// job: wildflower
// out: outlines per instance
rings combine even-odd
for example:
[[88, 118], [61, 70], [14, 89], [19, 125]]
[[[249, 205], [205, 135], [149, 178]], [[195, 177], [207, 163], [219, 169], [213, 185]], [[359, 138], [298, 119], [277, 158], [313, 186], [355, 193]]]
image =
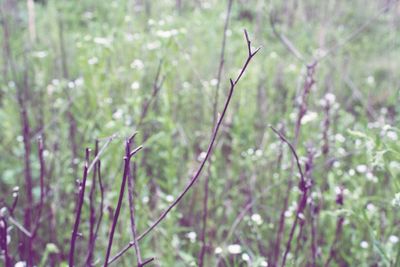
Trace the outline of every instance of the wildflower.
[[134, 69], [140, 70], [144, 68], [144, 64], [142, 60], [138, 59], [135, 59], [130, 65], [131, 68]]
[[196, 233], [192, 231], [192, 232], [187, 233], [186, 236], [190, 241], [192, 243], [194, 243], [196, 241], [197, 235]]
[[240, 245], [238, 244], [232, 244], [227, 247], [229, 248], [227, 248], [229, 253], [232, 254], [240, 254], [242, 250]]
[[392, 140], [395, 141], [398, 139], [398, 136], [396, 132], [392, 131], [388, 131], [386, 134], [387, 137]]
[[303, 125], [315, 120], [316, 119], [318, 118], [318, 114], [315, 112], [310, 111], [306, 113], [303, 117], [301, 123]]
[[369, 243], [365, 241], [362, 241], [360, 244], [361, 248], [366, 249], [369, 247]]
[[390, 236], [389, 237], [389, 241], [390, 243], [395, 244], [399, 242], [399, 238], [397, 236], [393, 235], [392, 235]]
[[367, 166], [365, 165], [360, 165], [356, 166], [356, 168], [357, 172], [361, 173], [365, 173], [367, 170]]
[[261, 225], [263, 222], [262, 217], [258, 214], [256, 213], [251, 216], [251, 220], [257, 225]]
[[33, 57], [40, 58], [44, 58], [49, 54], [45, 51], [38, 51], [33, 53]]
[[203, 161], [205, 158], [207, 154], [207, 153], [203, 151], [203, 152], [200, 153], [197, 159], [199, 160], [197, 161]]
[[221, 254], [223, 250], [222, 249], [222, 248], [218, 246], [218, 247], [215, 248], [214, 253], [217, 254]]
[[247, 253], [243, 253], [242, 256], [242, 260], [248, 262], [250, 261], [250, 257]]
[[148, 196], [144, 196], [142, 199], [142, 203], [146, 204], [147, 203], [149, 202], [149, 197]]
[[395, 207], [400, 207], [400, 192], [399, 192], [397, 193], [396, 193], [392, 201], [392, 205]]
[[260, 262], [260, 266], [263, 267], [268, 267], [268, 262], [264, 260]]
[[366, 80], [367, 84], [372, 86], [373, 85], [375, 84], [375, 80], [373, 76], [368, 76]]
[[136, 81], [131, 84], [131, 89], [134, 90], [138, 90], [140, 87], [140, 83]]
[[167, 202], [171, 202], [170, 203], [174, 201], [174, 197], [171, 195], [167, 195], [166, 198]]
[[345, 137], [341, 134], [336, 134], [335, 136], [335, 140], [341, 143], [344, 143], [346, 141]]

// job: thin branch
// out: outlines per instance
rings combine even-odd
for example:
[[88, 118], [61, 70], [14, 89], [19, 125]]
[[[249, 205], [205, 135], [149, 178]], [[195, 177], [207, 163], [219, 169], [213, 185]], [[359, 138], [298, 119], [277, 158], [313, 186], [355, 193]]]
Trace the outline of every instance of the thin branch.
[[79, 187], [79, 196], [77, 212], [75, 219], [75, 222], [71, 237], [70, 245], [69, 258], [69, 266], [72, 267], [74, 266], [74, 256], [75, 246], [76, 240], [78, 236], [78, 230], [80, 222], [81, 213], [84, 200], [84, 198], [86, 183], [88, 171], [88, 166], [90, 151], [87, 147], [86, 152], [86, 157], [84, 165], [83, 175], [83, 179]]
[[284, 253], [282, 262], [281, 266], [283, 267], [285, 266], [288, 253], [290, 252], [291, 244], [298, 222], [300, 216], [303, 212], [306, 206], [307, 202], [307, 196], [308, 190], [311, 186], [310, 182], [306, 181], [297, 153], [294, 146], [278, 131], [274, 127], [270, 126], [270, 127], [280, 138], [284, 142], [288, 145], [295, 159], [299, 173], [300, 173], [300, 179], [299, 188], [302, 194], [299, 198], [298, 202], [298, 206], [294, 221], [289, 235], [289, 238], [286, 245], [286, 249]]
[[7, 222], [5, 218], [1, 217], [0, 220], [0, 236], [1, 238], [0, 243], [0, 247], [4, 252], [4, 261], [5, 267], [11, 267], [12, 265], [10, 257], [8, 252], [7, 235], [7, 229], [8, 227]]
[[133, 167], [133, 171], [128, 170], [128, 194], [130, 213], [130, 217], [131, 227], [132, 237], [135, 243], [135, 249], [137, 260], [137, 266], [139, 267], [143, 266], [139, 245], [137, 241], [137, 231], [135, 219], [135, 214], [136, 214], [135, 210], [134, 191], [134, 187], [136, 176], [136, 164], [134, 164]]
[[[245, 72], [249, 63], [254, 56], [261, 49], [259, 48], [252, 52], [250, 51], [248, 56], [239, 74], [235, 80], [230, 79], [230, 89], [222, 112], [215, 127], [205, 156], [197, 170], [186, 186], [176, 199], [145, 232], [138, 236], [137, 241], [139, 241], [151, 232], [167, 215], [181, 200], [197, 181], [200, 175], [205, 164], [210, 156], [212, 152], [215, 141], [224, 118], [233, 94], [235, 88], [240, 79]], [[133, 240], [127, 245], [110, 260], [108, 264], [112, 263], [125, 253], [129, 248], [133, 246], [135, 242]], [[251, 43], [245, 29], [245, 35], [248, 46], [251, 50]], [[107, 261], [104, 265], [107, 266]]]
[[[86, 259], [86, 263], [87, 267], [92, 265], [93, 256], [93, 252], [95, 244], [95, 236], [96, 214], [94, 202], [96, 187], [96, 180], [97, 170], [98, 164], [95, 164], [95, 165], [92, 177], [92, 182], [89, 195], [89, 207], [90, 211], [89, 220], [89, 231], [87, 255]], [[99, 142], [97, 139], [95, 142], [95, 150], [94, 154], [96, 158], [99, 151]]]
[[147, 115], [150, 106], [153, 101], [154, 101], [162, 87], [166, 77], [162, 76], [160, 81], [161, 70], [163, 62], [163, 60], [160, 60], [159, 63], [156, 74], [153, 84], [153, 89], [152, 94], [149, 100], [145, 100], [143, 104], [142, 112], [140, 116], [137, 126], [138, 129], [142, 124]]
[[108, 261], [110, 256], [115, 230], [118, 220], [122, 204], [122, 202], [125, 190], [126, 182], [129, 171], [130, 160], [132, 156], [136, 154], [142, 147], [138, 147], [138, 148], [131, 152], [130, 151], [130, 139], [126, 139], [126, 154], [124, 158], [124, 171], [121, 183], [118, 202], [117, 203], [117, 207], [116, 207], [114, 216], [113, 221], [110, 232], [108, 245], [105, 258], [104, 267], [108, 266]]
[[[219, 93], [223, 68], [225, 60], [225, 50], [227, 33], [231, 11], [232, 5], [233, 0], [228, 0], [228, 4], [226, 17], [224, 26], [222, 42], [220, 57], [220, 61], [217, 76], [217, 82], [216, 86], [213, 107], [213, 120], [212, 125], [216, 124], [218, 116], [218, 109]], [[201, 247], [200, 252], [198, 257], [198, 261], [199, 267], [203, 267], [204, 263], [204, 257], [206, 250], [206, 234], [207, 228], [208, 206], [209, 180], [211, 173], [211, 169], [212, 161], [210, 157], [209, 159], [207, 173], [204, 182], [203, 212], [202, 223], [202, 228], [199, 240], [201, 243]]]
[[278, 135], [280, 139], [288, 145], [295, 159], [299, 173], [300, 173], [300, 183], [305, 183], [305, 179], [298, 156], [296, 150], [292, 144], [286, 139], [287, 138], [272, 126], [269, 127]]

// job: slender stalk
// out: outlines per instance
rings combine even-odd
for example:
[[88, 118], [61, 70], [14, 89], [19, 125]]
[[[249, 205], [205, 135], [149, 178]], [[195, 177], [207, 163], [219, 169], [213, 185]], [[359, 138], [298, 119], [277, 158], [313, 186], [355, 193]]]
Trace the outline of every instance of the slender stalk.
[[309, 179], [306, 180], [306, 178], [304, 174], [295, 148], [281, 133], [271, 126], [271, 128], [280, 138], [284, 142], [288, 145], [295, 159], [300, 176], [299, 188], [302, 193], [298, 200], [298, 207], [296, 212], [295, 219], [292, 225], [284, 254], [281, 266], [285, 266], [288, 253], [290, 252], [291, 244], [298, 222], [301, 215], [304, 211], [307, 203], [308, 191], [311, 186], [311, 183]]
[[133, 239], [135, 243], [134, 248], [135, 246], [135, 251], [137, 259], [137, 266], [139, 267], [143, 266], [139, 245], [137, 241], [137, 230], [135, 220], [135, 216], [136, 212], [135, 211], [134, 190], [134, 186], [136, 175], [136, 164], [134, 164], [133, 167], [133, 173], [129, 169], [128, 172], [128, 194], [129, 200], [130, 214], [131, 230]]
[[78, 236], [78, 231], [79, 227], [82, 208], [83, 204], [87, 177], [88, 164], [89, 160], [90, 151], [87, 147], [86, 152], [86, 157], [84, 165], [83, 176], [82, 182], [81, 183], [79, 187], [79, 197], [77, 211], [75, 218], [75, 220], [74, 227], [72, 232], [70, 244], [69, 259], [69, 266], [72, 267], [74, 266], [74, 256], [76, 240]]
[[[219, 118], [215, 127], [207, 150], [206, 155], [200, 164], [197, 170], [183, 190], [178, 196], [171, 204], [159, 217], [151, 226], [140, 235], [138, 236], [137, 241], [139, 241], [151, 232], [167, 215], [182, 199], [186, 194], [193, 186], [199, 178], [203, 168], [205, 164], [210, 156], [212, 152], [215, 141], [229, 105], [234, 91], [238, 83], [245, 72], [248, 66], [252, 59], [257, 53], [261, 48], [257, 48], [253, 53], [251, 48], [251, 44], [246, 30], [244, 30], [248, 51], [248, 56], [239, 74], [235, 80], [230, 79], [230, 89], [222, 112]], [[127, 245], [112, 258], [110, 260], [108, 263], [109, 264], [113, 262], [123, 255], [126, 251], [134, 245], [135, 241], [132, 241]], [[107, 263], [104, 264], [107, 266]]]
[[[212, 125], [215, 125], [218, 115], [218, 109], [219, 93], [223, 68], [225, 60], [225, 52], [227, 32], [231, 11], [232, 4], [233, 0], [228, 0], [228, 4], [226, 17], [224, 26], [222, 42], [220, 57], [220, 61], [218, 69], [217, 78], [217, 82], [216, 86], [213, 107], [213, 121]], [[211, 165], [212, 161], [210, 157], [209, 159], [207, 173], [204, 183], [203, 211], [202, 224], [202, 228], [199, 240], [200, 240], [201, 244], [201, 249], [198, 257], [198, 261], [199, 267], [203, 267], [204, 263], [204, 256], [207, 248], [206, 243], [207, 220], [208, 214], [208, 205], [209, 185], [209, 181], [211, 174]]]
[[[310, 93], [312, 87], [315, 82], [314, 77], [315, 69], [317, 62], [315, 62], [307, 66], [307, 74], [304, 83], [302, 92], [300, 105], [297, 118], [295, 125], [295, 129], [293, 145], [289, 143], [292, 151], [296, 149], [300, 135], [301, 125], [302, 120], [307, 111], [308, 105], [308, 97]], [[282, 209], [281, 211], [277, 235], [275, 242], [274, 257], [274, 262], [277, 264], [279, 260], [280, 250], [281, 245], [282, 237], [285, 231], [285, 213], [288, 207], [289, 198], [290, 194], [293, 184], [292, 178], [294, 170], [294, 164], [293, 159], [291, 159], [290, 175], [289, 177]]]
[[0, 247], [4, 252], [4, 261], [5, 267], [11, 267], [12, 265], [10, 257], [8, 252], [7, 235], [7, 229], [8, 227], [7, 222], [5, 218], [0, 218], [0, 237], [1, 235]]
[[[330, 266], [331, 261], [333, 260], [336, 255], [337, 251], [337, 246], [342, 234], [344, 220], [344, 216], [340, 215], [337, 220], [336, 227], [335, 237], [333, 242], [332, 242], [330, 250], [329, 255], [324, 265], [326, 267]], [[339, 192], [337, 194], [336, 198], [336, 202], [340, 207], [344, 205], [344, 200], [343, 187], [341, 187]]]
[[[93, 254], [94, 245], [95, 239], [96, 214], [94, 202], [96, 187], [96, 180], [97, 170], [98, 164], [95, 164], [94, 167], [92, 178], [92, 182], [89, 195], [89, 205], [90, 209], [89, 222], [89, 226], [88, 251], [86, 263], [87, 266], [92, 266]], [[96, 140], [95, 145], [95, 152], [94, 154], [95, 158], [98, 154], [99, 150], [99, 142], [100, 141]]]
[[109, 236], [109, 240], [107, 248], [105, 260], [104, 265], [104, 267], [108, 266], [108, 262], [110, 255], [114, 236], [115, 230], [118, 220], [122, 204], [123, 197], [124, 195], [127, 177], [129, 170], [129, 166], [131, 157], [140, 150], [142, 149], [142, 147], [138, 147], [138, 148], [131, 152], [129, 148], [130, 144], [130, 140], [126, 140], [126, 154], [124, 158], [124, 171], [122, 179], [120, 188], [119, 197], [113, 218], [113, 222], [111, 228]]

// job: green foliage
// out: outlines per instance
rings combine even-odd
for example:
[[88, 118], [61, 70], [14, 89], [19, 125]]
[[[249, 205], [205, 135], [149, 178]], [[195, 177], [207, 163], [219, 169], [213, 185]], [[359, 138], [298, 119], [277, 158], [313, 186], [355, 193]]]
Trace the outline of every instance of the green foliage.
[[[291, 153], [269, 129], [268, 125], [281, 125], [287, 138], [293, 141], [306, 70], [305, 64], [294, 57], [274, 34], [269, 21], [272, 10], [277, 16], [276, 28], [295, 45], [307, 62], [338, 46], [317, 64], [315, 77], [316, 83], [311, 90], [297, 145], [302, 165], [306, 162], [307, 148], [311, 146], [317, 151], [312, 172], [313, 185], [309, 198], [319, 205], [317, 234], [318, 240], [317, 266], [324, 266], [335, 238], [338, 218], [344, 217], [343, 230], [338, 239], [338, 250], [330, 266], [400, 266], [399, 218], [400, 200], [399, 88], [398, 75], [400, 56], [398, 52], [399, 6], [378, 14], [384, 1], [366, 3], [362, 0], [348, 1], [261, 1], [234, 1], [228, 32], [219, 98], [219, 113], [225, 99], [230, 78], [235, 77], [247, 54], [242, 28], [248, 29], [254, 46], [263, 45], [237, 88], [212, 157], [210, 173], [209, 212], [205, 266], [263, 266], [272, 262], [275, 243], [285, 196], [289, 191], [285, 227], [280, 253], [284, 252], [299, 196], [297, 172], [291, 171]], [[183, 189], [197, 167], [208, 144], [212, 128], [214, 98], [227, 1], [184, 1], [180, 10], [174, 1], [91, 0], [73, 1], [48, 0], [35, 2], [37, 39], [29, 39], [28, 14], [25, 1], [17, 1], [15, 9], [3, 14], [1, 43], [9, 42], [11, 54], [4, 50], [0, 62], [3, 73], [0, 78], [0, 206], [12, 204], [13, 187], [20, 186], [19, 202], [13, 217], [22, 222], [26, 205], [24, 170], [25, 151], [17, 93], [23, 88], [31, 131], [30, 142], [34, 202], [40, 201], [39, 162], [36, 139], [42, 134], [45, 143], [46, 181], [48, 192], [34, 257], [38, 266], [66, 265], [77, 197], [76, 180], [81, 179], [85, 147], [93, 148], [97, 138], [103, 146], [108, 137], [116, 135], [101, 157], [103, 179], [105, 187], [104, 216], [99, 232], [94, 258], [95, 262], [103, 263], [111, 223], [122, 175], [123, 140], [138, 130], [137, 145], [143, 143], [144, 148], [135, 159], [138, 166], [135, 192], [138, 232], [142, 233]], [[154, 266], [197, 266], [197, 258], [202, 245], [200, 241], [204, 177], [207, 173], [205, 168], [200, 181], [154, 232], [139, 243], [143, 258], [156, 257]], [[287, 265], [306, 266], [311, 260], [311, 211], [308, 205], [305, 214], [304, 232], [301, 238], [297, 227]], [[113, 255], [131, 240], [127, 199], [123, 205], [112, 248]], [[89, 198], [86, 194], [76, 252], [77, 264], [82, 265], [86, 256], [89, 225]], [[329, 113], [330, 126], [327, 130], [329, 153], [322, 153], [326, 100], [333, 98]], [[12, 227], [9, 248], [14, 254], [13, 261], [20, 261], [18, 251], [19, 231]], [[159, 62], [164, 82], [157, 96], [153, 97], [153, 86]], [[116, 264], [120, 266], [132, 266], [135, 254], [132, 248]], [[344, 204], [339, 206], [336, 202], [339, 187], [344, 187]], [[148, 112], [139, 125], [145, 103], [150, 101]], [[231, 253], [229, 245], [240, 244], [240, 253]], [[353, 40], [345, 40], [369, 21]], [[7, 40], [3, 28], [7, 23], [10, 35]], [[94, 199], [98, 208], [100, 196], [98, 191]], [[89, 174], [87, 192], [92, 182]], [[28, 85], [24, 87], [24, 74]], [[287, 190], [290, 178], [293, 182]]]

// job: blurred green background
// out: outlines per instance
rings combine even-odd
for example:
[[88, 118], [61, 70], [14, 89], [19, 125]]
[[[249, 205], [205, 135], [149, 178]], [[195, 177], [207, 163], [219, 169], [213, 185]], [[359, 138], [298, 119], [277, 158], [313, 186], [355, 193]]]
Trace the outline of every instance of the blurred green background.
[[[312, 228], [317, 230], [317, 266], [323, 266], [329, 256], [335, 237], [339, 238], [338, 247], [330, 266], [390, 266], [399, 263], [399, 215], [400, 169], [399, 124], [400, 8], [398, 1], [292, 0], [288, 1], [234, 0], [226, 37], [225, 61], [219, 94], [220, 112], [229, 88], [229, 79], [236, 76], [247, 56], [243, 28], [248, 30], [253, 47], [262, 46], [236, 89], [213, 154], [210, 172], [205, 266], [274, 266], [275, 242], [285, 197], [289, 193], [284, 235], [279, 252], [283, 252], [295, 214], [299, 192], [296, 181], [288, 187], [288, 180], [298, 179], [297, 169], [292, 176], [290, 151], [270, 129], [269, 124], [283, 130], [289, 140], [293, 140], [306, 72], [306, 65], [317, 59], [315, 81], [307, 101], [307, 111], [302, 120], [297, 150], [303, 164], [307, 161], [307, 149], [315, 151], [309, 202], [320, 208], [316, 213], [307, 206], [302, 235], [296, 231], [287, 266], [311, 266]], [[42, 260], [47, 244], [56, 244], [59, 253], [50, 253], [43, 266], [57, 266], [66, 264], [77, 196], [76, 180], [81, 178], [85, 147], [93, 148], [96, 138], [103, 145], [109, 136], [116, 135], [102, 156], [102, 169], [105, 192], [104, 218], [100, 229], [95, 252], [97, 266], [104, 261], [109, 229], [119, 192], [124, 151], [123, 140], [134, 131], [138, 131], [137, 144], [143, 143], [145, 149], [134, 158], [138, 166], [136, 188], [138, 232], [143, 232], [182, 190], [196, 169], [208, 144], [213, 125], [213, 107], [228, 1], [151, 1], [129, 0], [101, 1], [88, 0], [76, 1], [44, 0], [33, 3], [34, 10], [28, 8], [30, 1], [2, 0], [0, 103], [0, 205], [11, 204], [13, 187], [20, 186], [19, 202], [14, 217], [22, 222], [24, 209], [28, 204], [25, 197], [24, 158], [26, 154], [22, 125], [22, 106], [26, 110], [30, 131], [27, 140], [32, 148], [29, 158], [33, 180], [33, 196], [36, 204], [40, 199], [39, 164], [36, 139], [42, 135], [45, 146], [47, 196], [39, 234], [34, 246], [36, 265]], [[200, 241], [204, 178], [207, 174], [207, 166], [198, 183], [158, 227], [140, 243], [143, 258], [156, 257], [153, 266], [197, 266], [197, 258], [202, 245]], [[113, 245], [113, 255], [131, 240], [128, 202], [126, 194]], [[76, 266], [82, 266], [86, 256], [89, 206], [86, 197], [76, 252]], [[10, 229], [9, 250], [15, 262], [22, 260], [18, 255], [18, 229]], [[136, 260], [132, 249], [117, 262], [115, 266], [131, 266]], [[159, 81], [165, 79], [157, 95], [152, 98], [154, 83], [160, 65]], [[344, 188], [344, 206], [338, 205], [336, 199], [340, 185]], [[337, 221], [343, 215], [343, 232], [337, 233]], [[303, 59], [298, 59], [287, 46], [294, 46]], [[318, 218], [314, 228], [309, 223], [314, 215]], [[145, 105], [149, 107], [145, 117], [141, 119]], [[324, 144], [329, 146], [329, 152], [322, 151]], [[280, 38], [274, 33], [271, 20]]]

